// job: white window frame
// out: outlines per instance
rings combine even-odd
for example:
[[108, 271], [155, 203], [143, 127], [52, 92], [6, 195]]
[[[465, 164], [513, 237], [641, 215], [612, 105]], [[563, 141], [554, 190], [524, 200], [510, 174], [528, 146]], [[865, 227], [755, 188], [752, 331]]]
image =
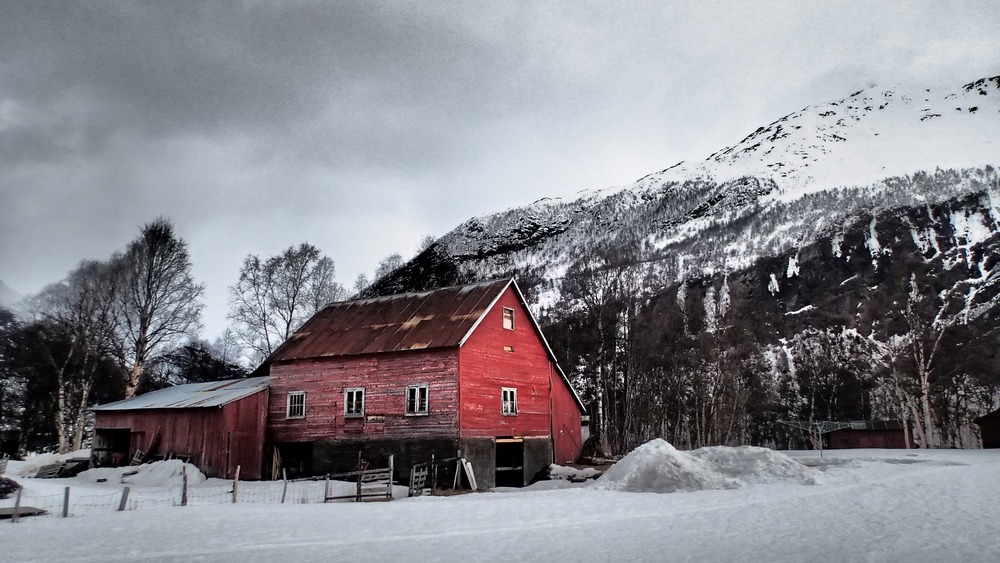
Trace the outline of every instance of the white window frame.
[[[365, 416], [365, 403], [366, 397], [365, 388], [346, 388], [344, 398], [344, 414], [345, 418], [359, 418]], [[360, 409], [358, 409], [356, 394], [360, 394]]]
[[518, 413], [517, 398], [517, 389], [510, 387], [502, 387], [501, 396], [501, 414], [504, 416], [516, 416]]
[[[425, 416], [429, 415], [429, 387], [427, 383], [417, 384], [407, 386], [405, 400], [406, 398], [405, 412], [407, 416]], [[414, 393], [413, 405], [415, 409], [411, 410], [411, 393]], [[422, 410], [420, 399], [421, 390], [423, 394]]]
[[[306, 391], [299, 391], [289, 391], [286, 396], [286, 419], [305, 419], [306, 395]], [[301, 405], [294, 405], [300, 408], [300, 414], [293, 414], [293, 398], [298, 398], [301, 397]]]
[[[514, 309], [506, 307], [502, 307], [502, 325], [505, 330], [515, 330], [515, 316]], [[509, 321], [510, 326], [507, 326], [508, 322], [508, 314], [510, 323]]]

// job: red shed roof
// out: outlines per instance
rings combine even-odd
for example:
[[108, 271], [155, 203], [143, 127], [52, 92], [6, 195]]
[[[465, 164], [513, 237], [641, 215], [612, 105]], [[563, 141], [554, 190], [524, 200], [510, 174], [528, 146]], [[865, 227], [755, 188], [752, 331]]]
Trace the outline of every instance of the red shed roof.
[[268, 358], [267, 363], [311, 358], [366, 354], [458, 346], [513, 280], [496, 281], [444, 288], [431, 291], [332, 303], [310, 319]]

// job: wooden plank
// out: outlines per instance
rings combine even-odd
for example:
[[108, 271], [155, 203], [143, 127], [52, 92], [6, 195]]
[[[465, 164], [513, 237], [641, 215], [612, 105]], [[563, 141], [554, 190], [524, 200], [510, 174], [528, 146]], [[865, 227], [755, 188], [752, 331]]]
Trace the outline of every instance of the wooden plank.
[[465, 471], [470, 484], [471, 490], [478, 490], [478, 488], [472, 466], [470, 462], [463, 457], [461, 461], [463, 467]]
[[[20, 506], [16, 508], [17, 517], [34, 516], [47, 514], [46, 510], [34, 507], [26, 506]], [[12, 519], [14, 522], [15, 507], [0, 507], [0, 519]]]

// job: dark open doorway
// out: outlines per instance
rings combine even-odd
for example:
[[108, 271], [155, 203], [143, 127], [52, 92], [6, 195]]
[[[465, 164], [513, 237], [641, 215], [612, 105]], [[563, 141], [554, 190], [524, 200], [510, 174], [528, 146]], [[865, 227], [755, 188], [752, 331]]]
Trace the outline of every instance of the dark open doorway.
[[497, 487], [521, 487], [525, 485], [524, 474], [524, 445], [522, 439], [508, 438], [496, 438], [496, 458], [495, 479]]

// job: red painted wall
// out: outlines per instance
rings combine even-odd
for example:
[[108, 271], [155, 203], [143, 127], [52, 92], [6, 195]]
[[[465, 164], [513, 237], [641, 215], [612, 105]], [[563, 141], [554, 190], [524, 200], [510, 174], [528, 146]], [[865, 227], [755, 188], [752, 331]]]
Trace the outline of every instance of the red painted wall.
[[[305, 442], [323, 439], [357, 439], [366, 436], [385, 438], [455, 437], [458, 427], [457, 404], [458, 400], [457, 369], [458, 355], [455, 349], [416, 351], [354, 357], [299, 361], [271, 366], [271, 388], [268, 409], [268, 440], [274, 442]], [[414, 384], [428, 384], [429, 416], [405, 415], [406, 387]], [[365, 387], [365, 418], [344, 418], [345, 389]], [[287, 395], [289, 391], [306, 391], [306, 415], [304, 419], [290, 419], [286, 417]], [[366, 416], [384, 416], [384, 422], [369, 422]]]
[[579, 459], [582, 449], [581, 422], [581, 413], [575, 398], [554, 366], [552, 367], [551, 374], [553, 392], [552, 397], [552, 427], [553, 431], [555, 463], [562, 464], [575, 462]]
[[[485, 316], [461, 349], [459, 354], [461, 407], [460, 424], [460, 437], [524, 436], [529, 437], [551, 436], [550, 401], [552, 382], [550, 360], [528, 317], [528, 313], [512, 289], [508, 288], [493, 307]], [[517, 416], [502, 416], [501, 411], [501, 387], [517, 388], [518, 412]], [[503, 329], [501, 310], [505, 307], [515, 310], [515, 330]], [[505, 351], [504, 346], [513, 346], [513, 352]]]
[[192, 460], [207, 476], [229, 478], [234, 476], [237, 465], [241, 466], [241, 478], [257, 479], [261, 477], [266, 408], [268, 391], [263, 391], [221, 407], [181, 409], [156, 409], [129, 411], [96, 411], [95, 429], [132, 429], [131, 455], [137, 450], [147, 450], [156, 432], [160, 432], [159, 453], [190, 454]]

